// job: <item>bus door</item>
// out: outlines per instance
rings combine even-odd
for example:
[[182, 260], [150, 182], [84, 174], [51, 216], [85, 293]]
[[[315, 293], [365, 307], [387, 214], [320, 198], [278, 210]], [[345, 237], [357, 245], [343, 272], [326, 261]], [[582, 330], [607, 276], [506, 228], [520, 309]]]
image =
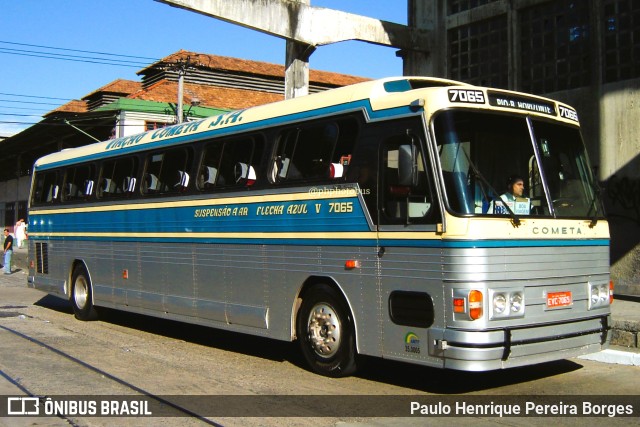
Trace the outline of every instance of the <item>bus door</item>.
[[443, 293], [441, 259], [441, 241], [436, 227], [441, 221], [441, 210], [434, 184], [433, 172], [427, 151], [422, 123], [416, 123], [410, 127], [405, 126], [382, 140], [379, 156], [378, 209], [378, 241], [380, 314], [382, 321], [382, 352], [387, 357], [424, 360], [429, 358], [428, 339], [430, 328], [443, 326]]

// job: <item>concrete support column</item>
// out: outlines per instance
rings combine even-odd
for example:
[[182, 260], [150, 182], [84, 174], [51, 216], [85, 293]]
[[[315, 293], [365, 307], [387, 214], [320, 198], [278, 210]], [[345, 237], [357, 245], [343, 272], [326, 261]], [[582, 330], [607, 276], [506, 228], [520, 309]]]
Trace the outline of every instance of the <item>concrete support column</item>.
[[286, 44], [285, 73], [285, 98], [289, 99], [309, 94], [309, 57], [315, 51], [315, 47], [307, 44], [287, 39]]
[[427, 2], [420, 0], [407, 0], [408, 14], [408, 26], [411, 30], [416, 29], [427, 35], [428, 46], [421, 46], [421, 50], [402, 50], [397, 54], [403, 58], [403, 75], [443, 77], [446, 75], [446, 63], [436, 58], [446, 58], [446, 30], [444, 20], [445, 14], [439, 12], [447, 6], [443, 0], [436, 0]]
[[[289, 99], [309, 94], [309, 58], [315, 49], [314, 47], [306, 43], [292, 39], [286, 39], [285, 78], [285, 99]], [[306, 5], [310, 5], [310, 0], [293, 0], [292, 3], [297, 3]], [[298, 19], [293, 19], [294, 24], [298, 24]]]

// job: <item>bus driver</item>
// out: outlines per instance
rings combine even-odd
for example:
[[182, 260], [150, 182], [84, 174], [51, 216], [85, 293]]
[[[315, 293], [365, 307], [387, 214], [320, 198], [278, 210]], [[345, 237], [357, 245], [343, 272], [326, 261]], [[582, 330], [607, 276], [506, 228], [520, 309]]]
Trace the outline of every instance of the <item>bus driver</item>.
[[[522, 177], [518, 175], [513, 175], [508, 178], [506, 183], [507, 191], [503, 194], [500, 197], [504, 204], [508, 205], [516, 215], [529, 215], [530, 211], [530, 199], [524, 196], [524, 181]], [[501, 211], [502, 207], [495, 210], [495, 213], [506, 213]]]

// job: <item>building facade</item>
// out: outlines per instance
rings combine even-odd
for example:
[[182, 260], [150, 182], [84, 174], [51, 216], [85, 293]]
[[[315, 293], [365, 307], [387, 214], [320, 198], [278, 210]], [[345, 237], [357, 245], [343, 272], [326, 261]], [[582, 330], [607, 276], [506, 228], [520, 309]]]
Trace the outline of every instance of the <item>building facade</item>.
[[640, 294], [640, 0], [437, 0], [433, 2], [409, 0], [409, 24], [431, 31], [431, 51], [424, 61], [405, 61], [405, 74], [429, 73], [470, 83], [533, 93], [557, 99], [573, 105], [578, 111], [587, 148], [601, 185], [612, 236], [611, 257], [612, 273], [618, 293]]

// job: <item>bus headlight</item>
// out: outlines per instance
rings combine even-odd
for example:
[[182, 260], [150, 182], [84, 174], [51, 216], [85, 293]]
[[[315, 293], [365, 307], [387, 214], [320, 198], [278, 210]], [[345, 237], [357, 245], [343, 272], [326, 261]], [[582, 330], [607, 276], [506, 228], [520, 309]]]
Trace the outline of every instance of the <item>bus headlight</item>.
[[609, 296], [608, 287], [605, 283], [605, 285], [600, 285], [599, 288], [599, 302], [600, 304], [604, 304], [608, 302]]
[[517, 292], [511, 295], [511, 304], [510, 308], [512, 313], [519, 313], [524, 310], [524, 295], [521, 293]]
[[592, 285], [591, 287], [590, 302], [590, 306], [595, 306], [598, 304], [599, 298], [599, 289], [597, 285]]
[[612, 300], [613, 292], [611, 283], [588, 283], [589, 295], [589, 310], [604, 307], [610, 305]]
[[493, 300], [493, 305], [494, 311], [498, 314], [503, 314], [505, 311], [507, 307], [507, 301], [505, 295], [502, 293], [498, 293], [494, 295]]
[[490, 319], [502, 319], [524, 317], [525, 309], [524, 290], [520, 288], [516, 289], [490, 289], [489, 292], [491, 300], [490, 313]]

